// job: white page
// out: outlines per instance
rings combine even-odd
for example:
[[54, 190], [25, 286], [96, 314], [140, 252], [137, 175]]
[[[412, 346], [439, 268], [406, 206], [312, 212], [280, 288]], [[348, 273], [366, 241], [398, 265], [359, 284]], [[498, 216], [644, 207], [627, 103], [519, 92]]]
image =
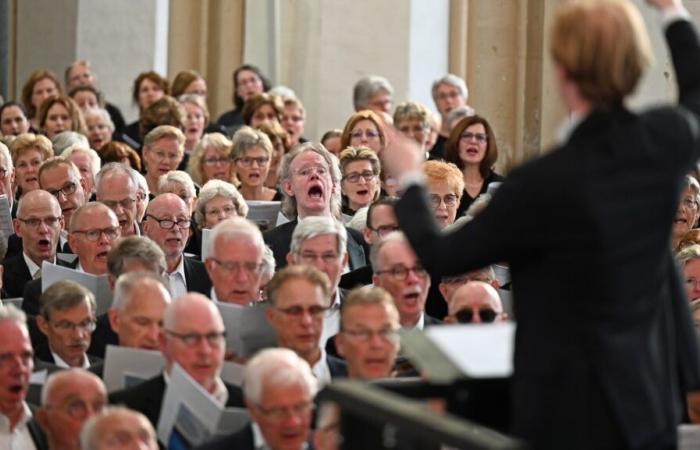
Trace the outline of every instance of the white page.
[[700, 425], [690, 424], [680, 424], [678, 427], [678, 450], [697, 450], [700, 446]]
[[109, 286], [107, 274], [98, 276], [78, 271], [74, 269], [57, 265], [46, 261], [42, 262], [42, 293], [54, 283], [63, 280], [72, 280], [80, 284], [89, 290], [94, 294], [96, 302], [96, 317], [107, 312], [112, 303], [112, 292]]
[[227, 383], [240, 387], [242, 386], [244, 367], [246, 367], [242, 364], [230, 361], [225, 361], [222, 367], [221, 373], [220, 375], [222, 380]]
[[277, 201], [247, 201], [249, 209], [246, 218], [251, 221], [257, 224], [261, 231], [265, 231], [274, 228], [277, 224], [277, 217], [280, 212], [281, 202]]
[[48, 369], [44, 369], [36, 372], [34, 372], [30, 375], [29, 384], [40, 385], [44, 385], [48, 374]]
[[158, 438], [162, 444], [167, 444], [179, 410], [180, 403], [186, 404], [188, 409], [207, 427], [211, 435], [215, 434], [223, 408], [208, 392], [185, 372], [179, 365], [175, 363], [170, 374], [170, 378], [165, 391], [157, 429]]
[[124, 388], [127, 376], [137, 376], [146, 379], [152, 378], [162, 372], [165, 364], [163, 356], [159, 351], [141, 349], [109, 345], [106, 348], [103, 378], [106, 388], [110, 393]]
[[206, 228], [201, 230], [201, 261], [204, 262], [209, 255], [209, 247], [208, 243], [210, 238], [211, 230]]
[[223, 320], [225, 329], [227, 334], [226, 339], [226, 349], [233, 352], [238, 356], [242, 355], [243, 346], [240, 335], [241, 327], [241, 318], [244, 312], [247, 308], [239, 305], [222, 302], [216, 302], [216, 305], [220, 312]]
[[9, 201], [6, 195], [0, 195], [0, 229], [3, 233], [3, 237], [6, 243], [8, 240], [10, 235], [14, 234], [14, 230], [12, 222], [11, 211], [9, 205]]
[[515, 323], [511, 322], [499, 322], [501, 323], [462, 325], [449, 325], [426, 328], [425, 333], [432, 342], [466, 375], [471, 378], [498, 378], [511, 376], [513, 371], [513, 359]]
[[250, 417], [246, 408], [226, 407], [222, 413], [217, 428], [217, 434], [220, 435], [232, 434], [237, 432], [244, 428], [250, 421]]
[[17, 297], [15, 298], [10, 298], [2, 299], [2, 303], [6, 305], [11, 304], [15, 306], [16, 308], [21, 309], [23, 298], [21, 297]]
[[267, 306], [255, 305], [244, 309], [240, 325], [240, 333], [242, 344], [242, 355], [248, 357], [254, 355], [258, 350], [277, 346], [277, 338], [274, 330], [269, 323], [265, 313]]

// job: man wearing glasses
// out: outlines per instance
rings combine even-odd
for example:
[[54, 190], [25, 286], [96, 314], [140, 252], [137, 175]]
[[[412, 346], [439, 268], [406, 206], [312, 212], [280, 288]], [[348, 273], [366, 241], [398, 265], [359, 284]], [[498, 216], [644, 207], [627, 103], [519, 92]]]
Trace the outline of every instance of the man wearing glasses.
[[206, 297], [197, 293], [190, 293], [182, 297], [178, 298], [166, 307], [163, 326], [160, 336], [160, 349], [165, 359], [165, 368], [163, 373], [142, 383], [110, 395], [110, 404], [122, 404], [145, 415], [155, 427], [157, 426], [166, 385], [169, 380], [170, 373], [175, 363], [179, 365], [217, 401], [223, 406], [243, 406], [242, 391], [237, 387], [224, 383], [220, 377], [225, 348], [225, 331], [223, 321], [217, 307]]
[[292, 350], [308, 363], [320, 384], [329, 384], [332, 378], [346, 376], [345, 364], [337, 358], [328, 355], [320, 343], [325, 313], [328, 309], [331, 288], [328, 276], [313, 267], [301, 266], [289, 266], [276, 273], [266, 287], [267, 297], [270, 305], [266, 312], [268, 321], [276, 333], [278, 346]]
[[47, 337], [48, 347], [36, 347], [36, 359], [53, 364], [61, 368], [75, 367], [88, 369], [101, 375], [101, 364], [93, 369], [91, 365], [99, 363], [99, 359], [85, 354], [91, 343], [91, 336], [96, 327], [95, 308], [95, 299], [91, 292], [76, 282], [69, 280], [61, 280], [51, 285], [47, 290], [42, 293], [40, 300], [40, 315], [36, 317], [38, 329]]
[[165, 193], [158, 196], [149, 203], [143, 224], [143, 231], [145, 236], [153, 240], [165, 253], [167, 267], [165, 272], [169, 282], [170, 291], [174, 299], [191, 291], [198, 292], [208, 296], [212, 285], [203, 263], [183, 255], [191, 227], [191, 214], [187, 205], [179, 196], [171, 193]]
[[503, 305], [496, 289], [491, 285], [482, 281], [470, 281], [458, 288], [454, 293], [448, 303], [448, 309], [449, 313], [445, 318], [445, 323], [473, 324], [498, 322], [507, 320], [507, 315], [503, 310]]
[[374, 270], [373, 281], [374, 285], [384, 288], [391, 294], [399, 314], [400, 323], [403, 328], [413, 328], [422, 329], [426, 326], [439, 324], [440, 321], [425, 314], [425, 305], [430, 286], [430, 277], [423, 267], [403, 234], [399, 232], [393, 232], [382, 239], [372, 248], [371, 259]]
[[6, 259], [3, 264], [3, 287], [7, 293], [8, 297], [22, 297], [25, 286], [30, 280], [40, 278], [42, 261], [47, 261], [61, 265], [68, 265], [56, 258], [56, 251], [60, 233], [64, 226], [60, 205], [55, 197], [43, 190], [35, 190], [27, 193], [20, 199], [17, 212], [17, 216], [13, 221], [13, 226], [18, 237], [22, 239], [22, 252]]
[[116, 215], [121, 229], [121, 236], [124, 237], [141, 234], [137, 224], [135, 221], [137, 206], [137, 197], [138, 181], [132, 173], [130, 168], [120, 163], [108, 163], [102, 167], [96, 178], [96, 199], [112, 209]]
[[89, 418], [101, 412], [107, 402], [107, 394], [106, 389], [101, 379], [95, 375], [82, 369], [75, 368], [53, 373], [48, 378], [43, 388], [41, 407], [36, 411], [36, 420], [46, 434], [49, 450], [79, 450], [79, 441], [78, 437], [82, 426]]

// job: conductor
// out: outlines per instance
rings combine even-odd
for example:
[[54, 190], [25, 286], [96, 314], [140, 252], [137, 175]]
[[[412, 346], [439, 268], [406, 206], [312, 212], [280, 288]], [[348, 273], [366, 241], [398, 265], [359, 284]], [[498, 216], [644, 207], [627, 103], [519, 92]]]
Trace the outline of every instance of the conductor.
[[395, 209], [400, 224], [426, 269], [446, 275], [462, 273], [502, 261], [510, 263], [517, 323], [512, 391], [512, 433], [540, 449], [674, 448], [686, 392], [700, 390], [700, 367], [694, 331], [671, 252], [670, 236], [684, 177], [700, 153], [700, 40], [680, 0], [647, 0], [660, 14], [678, 82], [679, 106], [655, 108], [640, 114], [628, 110], [623, 102], [633, 92], [651, 59], [650, 43], [642, 20], [631, 0], [583, 0], [564, 4], [554, 19], [550, 40], [560, 93], [574, 124], [563, 130], [560, 145], [551, 152], [512, 171], [485, 210], [473, 220], [450, 234], [442, 235], [432, 216], [414, 149], [397, 135], [383, 154], [389, 172], [398, 177], [405, 192]]

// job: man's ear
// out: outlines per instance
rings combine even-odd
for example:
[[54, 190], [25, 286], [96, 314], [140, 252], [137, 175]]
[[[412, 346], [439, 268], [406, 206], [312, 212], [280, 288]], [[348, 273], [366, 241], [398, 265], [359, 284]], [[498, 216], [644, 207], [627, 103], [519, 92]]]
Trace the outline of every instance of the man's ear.
[[294, 197], [294, 193], [293, 193], [291, 180], [287, 179], [288, 180], [283, 180], [281, 184], [281, 187], [284, 193], [288, 195], [290, 197]]
[[443, 323], [448, 324], [456, 324], [457, 322], [457, 321], [454, 316], [448, 315], [444, 317], [443, 322]]
[[42, 430], [46, 433], [48, 433], [48, 421], [47, 412], [45, 408], [44, 407], [40, 407], [40, 408], [36, 410], [35, 415], [37, 423], [39, 424]]
[[288, 265], [294, 265], [295, 263], [293, 256], [291, 252], [288, 252], [286, 256], [286, 260]]
[[372, 230], [365, 226], [362, 231], [362, 234], [365, 241], [368, 245], [372, 245], [371, 238], [370, 239], [372, 231]]
[[334, 338], [335, 342], [336, 349], [339, 355], [343, 357], [345, 357], [344, 341], [342, 335], [339, 331], [338, 335], [337, 333]]
[[[383, 287], [380, 282], [380, 278], [375, 274], [373, 274], [372, 277], [372, 284], [379, 287]], [[372, 268], [376, 270], [378, 268]]]
[[21, 228], [21, 222], [19, 219], [15, 218], [16, 219], [12, 219], [13, 228], [16, 235], [21, 238], [22, 237]]
[[497, 290], [500, 289], [500, 285], [497, 279], [494, 279], [489, 282], [489, 283], [493, 288]]
[[37, 315], [36, 318], [36, 323], [39, 329], [44, 335], [48, 336], [48, 329], [49, 325], [45, 318], [41, 315]]
[[107, 313], [108, 318], [111, 329], [118, 335], [118, 328], [119, 322], [118, 311], [114, 308], [110, 308]]

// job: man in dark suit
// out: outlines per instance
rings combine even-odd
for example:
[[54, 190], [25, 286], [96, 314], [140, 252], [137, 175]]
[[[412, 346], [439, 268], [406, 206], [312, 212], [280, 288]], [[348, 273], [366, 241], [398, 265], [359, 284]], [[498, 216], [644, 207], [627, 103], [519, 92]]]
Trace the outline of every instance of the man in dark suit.
[[[307, 363], [295, 353], [287, 349], [267, 349], [260, 352], [247, 363], [244, 373], [244, 391], [246, 407], [251, 419], [251, 423], [235, 433], [219, 438], [201, 446], [199, 450], [251, 450], [266, 448], [272, 450], [303, 449], [310, 438], [313, 403], [313, 399], [317, 389], [317, 382]], [[280, 383], [275, 376], [280, 373], [285, 373], [285, 381]]]
[[278, 346], [291, 349], [309, 364], [314, 374], [321, 384], [328, 384], [333, 378], [346, 376], [347, 372], [343, 361], [326, 353], [320, 342], [323, 326], [324, 316], [327, 311], [331, 288], [328, 278], [324, 273], [310, 266], [292, 265], [277, 272], [266, 287], [267, 295], [270, 306], [266, 311], [268, 321], [276, 333]]
[[167, 382], [165, 377], [169, 374], [175, 363], [179, 364], [187, 373], [222, 405], [243, 407], [242, 393], [238, 387], [224, 383], [219, 376], [223, 362], [225, 347], [225, 331], [223, 321], [217, 307], [206, 297], [197, 293], [189, 293], [169, 305], [165, 311], [163, 329], [160, 335], [160, 347], [165, 359], [165, 373], [157, 376], [137, 385], [110, 395], [110, 404], [122, 404], [144, 414], [155, 427], [158, 423], [162, 403]]
[[552, 49], [560, 92], [574, 119], [555, 150], [511, 172], [486, 209], [456, 232], [442, 236], [435, 224], [420, 181], [419, 161], [411, 156], [411, 143], [398, 139], [383, 155], [389, 171], [397, 176], [406, 192], [396, 208], [399, 221], [424, 265], [448, 276], [502, 261], [510, 263], [518, 319], [512, 387], [512, 432], [538, 448], [674, 448], [685, 392], [700, 390], [698, 348], [688, 307], [671, 254], [670, 237], [684, 178], [698, 158], [700, 138], [697, 115], [700, 111], [700, 40], [678, 0], [649, 0], [664, 13], [667, 40], [675, 69], [681, 108], [665, 107], [638, 114], [625, 109], [622, 102], [637, 86], [651, 52], [643, 23], [632, 2], [610, 1], [568, 3], [553, 21]]
[[[298, 146], [283, 157], [280, 169], [280, 184], [284, 195], [283, 206], [287, 215], [296, 219], [268, 231], [264, 235], [265, 241], [273, 251], [278, 269], [284, 267], [287, 263], [286, 257], [289, 252], [293, 231], [299, 219], [309, 216], [338, 216], [340, 206], [339, 202], [340, 174], [329, 152], [320, 144], [308, 142]], [[361, 234], [355, 230], [347, 228], [347, 249], [349, 269], [353, 270], [366, 265], [366, 257]]]
[[158, 244], [165, 254], [167, 266], [166, 272], [172, 297], [177, 298], [191, 291], [197, 292], [209, 296], [212, 285], [203, 263], [193, 258], [185, 257], [184, 252], [191, 225], [191, 214], [187, 205], [180, 197], [171, 193], [165, 193], [158, 196], [149, 203], [143, 224], [143, 234]]
[[43, 261], [56, 262], [56, 249], [60, 233], [64, 229], [64, 224], [59, 203], [54, 196], [43, 190], [35, 190], [25, 194], [19, 202], [17, 217], [13, 221], [16, 234], [23, 239], [23, 252], [5, 260], [3, 264], [3, 287], [9, 297], [22, 297], [24, 288], [28, 281], [41, 277], [41, 265]]

